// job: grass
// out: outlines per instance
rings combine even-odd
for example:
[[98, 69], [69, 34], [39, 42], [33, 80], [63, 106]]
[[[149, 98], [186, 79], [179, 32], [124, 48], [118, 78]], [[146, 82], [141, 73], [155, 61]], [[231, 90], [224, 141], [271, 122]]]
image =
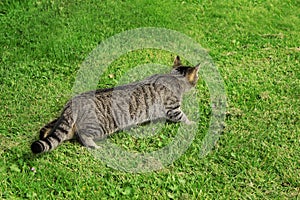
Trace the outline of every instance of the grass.
[[[299, 1], [249, 1], [237, 0], [228, 2], [224, 1], [119, 1], [42, 1], [0, 1], [0, 3], [0, 93], [0, 199], [97, 199], [101, 198], [138, 199], [230, 199], [300, 199], [300, 134], [299, 119], [300, 75], [299, 70], [300, 46], [300, 16]], [[196, 88], [201, 98], [199, 129], [194, 140], [189, 148], [178, 160], [161, 170], [154, 172], [135, 174], [115, 170], [95, 158], [84, 148], [75, 142], [66, 142], [53, 152], [37, 156], [31, 154], [29, 146], [31, 142], [37, 138], [39, 129], [46, 123], [58, 115], [66, 101], [72, 96], [72, 87], [81, 64], [89, 54], [101, 41], [125, 30], [148, 26], [166, 28], [176, 30], [191, 37], [209, 51], [225, 82], [228, 100], [225, 130], [213, 151], [203, 158], [198, 157], [201, 141], [207, 130], [210, 115], [209, 95], [204, 82], [200, 81]], [[119, 79], [133, 66], [144, 63], [153, 62], [167, 64], [171, 62], [174, 55], [169, 52], [154, 50], [146, 50], [131, 53], [122, 57], [111, 66], [104, 76], [101, 87], [116, 85]], [[125, 134], [112, 138], [127, 149], [142, 150], [160, 148], [159, 136], [140, 140], [138, 148], [132, 137]], [[162, 141], [167, 143], [173, 135], [172, 130], [163, 137]]]

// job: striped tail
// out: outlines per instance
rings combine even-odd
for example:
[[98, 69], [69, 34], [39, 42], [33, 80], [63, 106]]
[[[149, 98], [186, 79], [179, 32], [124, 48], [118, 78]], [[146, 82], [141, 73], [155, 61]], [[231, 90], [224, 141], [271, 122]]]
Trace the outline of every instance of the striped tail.
[[72, 139], [74, 135], [74, 125], [73, 121], [70, 116], [67, 118], [63, 116], [64, 114], [59, 118], [51, 122], [43, 127], [40, 132], [40, 140], [36, 141], [32, 143], [31, 148], [32, 152], [36, 154], [50, 151], [54, 149], [64, 141]]

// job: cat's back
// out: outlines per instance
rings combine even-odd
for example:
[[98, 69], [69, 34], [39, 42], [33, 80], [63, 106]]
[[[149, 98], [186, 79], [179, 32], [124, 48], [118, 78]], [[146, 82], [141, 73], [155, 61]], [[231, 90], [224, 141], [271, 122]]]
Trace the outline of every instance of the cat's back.
[[92, 91], [86, 92], [79, 95], [77, 96], [80, 98], [90, 98], [94, 96], [103, 97], [112, 97], [113, 95], [124, 94], [124, 95], [131, 94], [135, 91], [138, 90], [142, 90], [141, 93], [142, 94], [144, 90], [142, 89], [160, 90], [163, 88], [167, 88], [171, 90], [180, 86], [179, 79], [176, 75], [170, 74], [156, 74], [142, 80], [131, 83], [118, 86], [109, 88], [99, 89]]

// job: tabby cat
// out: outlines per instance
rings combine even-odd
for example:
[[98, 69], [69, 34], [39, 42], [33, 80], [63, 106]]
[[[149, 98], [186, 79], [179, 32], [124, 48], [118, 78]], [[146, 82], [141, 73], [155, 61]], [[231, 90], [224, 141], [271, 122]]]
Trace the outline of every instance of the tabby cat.
[[60, 117], [59, 117], [43, 127], [40, 131], [40, 139], [32, 143], [31, 147], [32, 153], [40, 153], [52, 150], [65, 141], [75, 138], [82, 144], [90, 148], [97, 148], [96, 140], [100, 140], [113, 133], [136, 125], [155, 120], [164, 119], [174, 122], [182, 122], [188, 124], [192, 123], [182, 111], [180, 107], [183, 94], [197, 84], [198, 77], [199, 65], [194, 67], [182, 66], [179, 56], [177, 56], [174, 61], [173, 69], [170, 73], [154, 75], [140, 81], [107, 89], [100, 89], [83, 93], [72, 98], [66, 105]]

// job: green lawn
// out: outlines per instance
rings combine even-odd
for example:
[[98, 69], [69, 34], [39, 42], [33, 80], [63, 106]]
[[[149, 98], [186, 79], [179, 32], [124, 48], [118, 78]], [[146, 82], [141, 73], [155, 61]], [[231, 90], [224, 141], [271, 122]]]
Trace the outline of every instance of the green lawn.
[[[106, 199], [110, 198], [129, 199], [300, 199], [300, 123], [299, 119], [300, 101], [300, 0], [246, 1], [242, 0], [228, 1], [118, 1], [80, 0], [70, 1], [46, 0], [36, 1], [32, 0], [22, 1], [13, 0], [0, 2], [0, 164], [0, 199]], [[227, 104], [226, 127], [215, 147], [206, 157], [199, 158], [201, 142], [208, 129], [210, 115], [209, 94], [204, 81], [200, 79], [196, 90], [200, 97], [198, 131], [188, 150], [175, 162], [158, 171], [145, 173], [131, 173], [115, 170], [91, 155], [88, 150], [75, 142], [66, 142], [53, 152], [35, 156], [30, 151], [30, 145], [38, 136], [39, 129], [46, 123], [58, 115], [66, 102], [72, 95], [72, 88], [78, 71], [82, 63], [92, 50], [102, 41], [118, 33], [140, 27], [160, 27], [178, 31], [192, 38], [208, 50], [224, 80], [227, 94]], [[109, 87], [117, 84], [131, 67], [146, 63], [157, 63], [170, 64], [174, 56], [173, 52], [148, 49], [129, 53], [114, 62], [103, 75], [98, 87]], [[124, 133], [111, 137], [113, 141], [129, 151], [149, 151], [160, 148], [169, 142], [176, 135], [171, 131], [177, 127], [171, 125], [164, 132], [154, 136], [154, 138], [136, 139]]]

